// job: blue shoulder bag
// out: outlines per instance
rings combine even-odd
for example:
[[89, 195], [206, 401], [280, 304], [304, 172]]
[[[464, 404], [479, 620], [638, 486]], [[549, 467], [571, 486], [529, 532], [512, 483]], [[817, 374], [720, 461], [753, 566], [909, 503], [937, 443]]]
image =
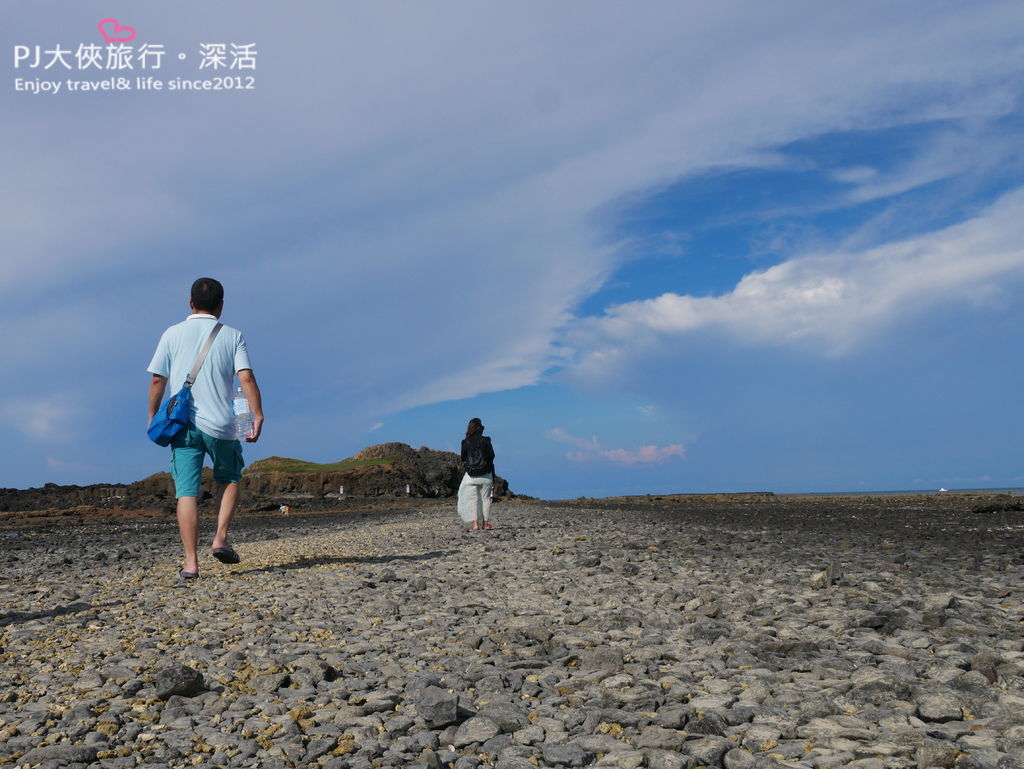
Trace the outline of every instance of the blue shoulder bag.
[[159, 446], [167, 446], [176, 435], [190, 424], [194, 402], [191, 388], [223, 324], [218, 322], [212, 330], [182, 388], [165, 402], [154, 416], [148, 429], [148, 437]]

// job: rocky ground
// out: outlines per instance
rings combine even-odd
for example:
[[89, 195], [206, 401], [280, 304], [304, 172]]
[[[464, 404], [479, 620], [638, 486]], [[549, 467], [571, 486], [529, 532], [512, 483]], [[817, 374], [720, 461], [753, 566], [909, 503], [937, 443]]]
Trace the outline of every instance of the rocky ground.
[[197, 581], [177, 580], [179, 548], [173, 521], [128, 516], [0, 529], [0, 763], [12, 766], [192, 767], [503, 767], [800, 768], [1024, 767], [1024, 515], [1013, 500], [953, 496], [878, 499], [656, 498], [563, 503], [505, 502], [495, 507], [496, 531], [471, 533], [459, 530], [451, 504], [330, 515], [240, 518], [234, 535], [243, 563], [226, 567], [205, 556]]

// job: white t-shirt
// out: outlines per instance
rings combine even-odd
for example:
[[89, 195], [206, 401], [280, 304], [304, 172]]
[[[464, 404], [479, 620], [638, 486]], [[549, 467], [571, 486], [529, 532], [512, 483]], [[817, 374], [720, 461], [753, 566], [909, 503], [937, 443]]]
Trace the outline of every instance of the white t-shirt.
[[[214, 438], [234, 439], [232, 406], [235, 373], [251, 367], [244, 338], [241, 332], [225, 325], [220, 331], [192, 387], [195, 408], [193, 419], [197, 428]], [[182, 387], [211, 331], [218, 321], [214, 316], [206, 314], [193, 314], [184, 321], [169, 328], [162, 335], [147, 371], [167, 378], [169, 395], [175, 393]]]

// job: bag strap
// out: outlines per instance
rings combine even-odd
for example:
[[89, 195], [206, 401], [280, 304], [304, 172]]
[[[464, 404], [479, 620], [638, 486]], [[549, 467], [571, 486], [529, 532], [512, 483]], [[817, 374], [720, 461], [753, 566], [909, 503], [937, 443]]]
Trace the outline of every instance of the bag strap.
[[222, 323], [218, 322], [210, 333], [206, 341], [195, 362], [193, 367], [184, 384], [184, 387], [191, 388], [213, 344], [223, 325]]

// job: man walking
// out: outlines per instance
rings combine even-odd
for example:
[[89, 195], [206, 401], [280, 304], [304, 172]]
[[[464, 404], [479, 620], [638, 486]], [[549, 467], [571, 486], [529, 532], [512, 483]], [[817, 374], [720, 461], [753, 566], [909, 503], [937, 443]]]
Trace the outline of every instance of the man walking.
[[[179, 577], [186, 579], [198, 577], [198, 505], [202, 467], [206, 453], [210, 455], [217, 489], [218, 516], [216, 533], [212, 544], [214, 557], [224, 563], [238, 563], [241, 559], [228, 541], [228, 531], [239, 499], [239, 482], [244, 465], [240, 443], [235, 437], [232, 410], [233, 386], [236, 373], [253, 415], [253, 425], [245, 440], [254, 443], [260, 436], [264, 420], [260, 392], [251, 368], [243, 335], [237, 330], [223, 325], [216, 337], [192, 387], [194, 410], [190, 424], [171, 440], [171, 469], [177, 500], [177, 516], [185, 559]], [[152, 376], [149, 392], [149, 421], [159, 410], [169, 379], [176, 389], [184, 382], [222, 312], [224, 303], [223, 285], [211, 278], [200, 278], [192, 285], [189, 305], [192, 313], [186, 320], [169, 328], [163, 333], [148, 369]]]

